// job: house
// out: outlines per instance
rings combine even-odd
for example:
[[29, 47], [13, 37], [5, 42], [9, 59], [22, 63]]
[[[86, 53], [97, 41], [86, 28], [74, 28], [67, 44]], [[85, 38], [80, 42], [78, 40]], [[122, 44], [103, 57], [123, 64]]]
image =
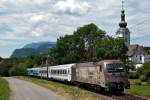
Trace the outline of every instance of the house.
[[149, 58], [146, 52], [145, 51], [144, 47], [139, 45], [131, 45], [129, 46], [128, 47], [128, 54], [129, 60], [133, 63], [136, 68], [136, 69], [143, 66], [144, 63], [149, 61]]

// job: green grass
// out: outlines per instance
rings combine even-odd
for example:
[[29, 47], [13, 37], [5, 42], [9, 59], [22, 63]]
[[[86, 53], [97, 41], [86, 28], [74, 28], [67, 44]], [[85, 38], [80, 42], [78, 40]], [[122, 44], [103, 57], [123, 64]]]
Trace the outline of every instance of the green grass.
[[10, 90], [9, 85], [7, 81], [1, 78], [0, 79], [0, 100], [9, 100], [10, 98]]
[[65, 96], [68, 100], [102, 100], [102, 99], [101, 97], [94, 94], [88, 91], [81, 89], [76, 86], [72, 86], [63, 84], [58, 82], [49, 81], [35, 78], [21, 76], [17, 77], [17, 78], [28, 81], [32, 82], [39, 85], [47, 88], [55, 92], [59, 95]]
[[130, 89], [126, 89], [125, 92], [125, 93], [139, 95], [139, 96], [143, 96], [149, 98], [150, 98], [150, 85], [147, 84], [143, 85], [139, 85], [135, 84], [137, 83], [141, 80], [136, 79], [138, 80], [130, 80], [131, 84], [131, 88]]

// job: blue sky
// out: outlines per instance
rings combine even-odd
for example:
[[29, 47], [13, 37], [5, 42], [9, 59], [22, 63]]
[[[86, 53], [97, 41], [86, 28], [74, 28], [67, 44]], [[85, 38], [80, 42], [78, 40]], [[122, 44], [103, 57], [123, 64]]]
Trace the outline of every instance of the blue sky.
[[[106, 31], [110, 35], [114, 36], [116, 31], [118, 28], [118, 24], [120, 20], [121, 0], [0, 0], [0, 56], [5, 57], [5, 58], [10, 56], [14, 49], [23, 47], [25, 44], [33, 42], [44, 41], [50, 41], [54, 42], [57, 38], [66, 34], [72, 34], [75, 29], [80, 26], [90, 23], [94, 23], [100, 28]], [[128, 23], [128, 27], [131, 32], [131, 44], [139, 44], [147, 46], [150, 46], [150, 27], [149, 29], [150, 23], [150, 10], [149, 8], [150, 4], [150, 0], [126, 0], [125, 3], [126, 15], [126, 19]]]

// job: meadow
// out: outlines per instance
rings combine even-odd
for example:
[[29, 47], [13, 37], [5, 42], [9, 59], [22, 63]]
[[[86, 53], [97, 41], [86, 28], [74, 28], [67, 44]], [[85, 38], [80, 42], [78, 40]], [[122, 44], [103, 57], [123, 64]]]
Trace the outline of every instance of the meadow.
[[130, 82], [131, 84], [131, 88], [129, 89], [127, 89], [126, 88], [125, 93], [137, 95], [142, 96], [149, 98], [150, 98], [150, 84], [144, 83], [139, 84], [140, 82], [140, 80], [138, 79], [131, 79]]
[[0, 100], [9, 100], [10, 98], [10, 91], [11, 93], [8, 82], [2, 78], [0, 76]]

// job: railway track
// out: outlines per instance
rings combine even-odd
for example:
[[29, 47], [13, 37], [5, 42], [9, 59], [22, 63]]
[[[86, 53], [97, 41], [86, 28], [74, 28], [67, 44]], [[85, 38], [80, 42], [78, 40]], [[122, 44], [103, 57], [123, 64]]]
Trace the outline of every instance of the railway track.
[[106, 93], [101, 93], [103, 94], [99, 93], [96, 93], [96, 95], [98, 95], [105, 100], [150, 100], [150, 99], [148, 99], [144, 97], [135, 95], [125, 94], [124, 93], [117, 95]]
[[99, 96], [105, 100], [150, 100], [150, 99], [140, 96], [136, 95], [132, 95], [123, 93], [114, 94], [116, 93], [110, 93], [102, 91], [98, 91], [92, 88], [83, 87], [81, 88], [89, 91], [95, 95]]
[[135, 95], [125, 94], [121, 93], [123, 94], [117, 95], [112, 95], [112, 99], [119, 100], [149, 100], [147, 98], [140, 96]]

